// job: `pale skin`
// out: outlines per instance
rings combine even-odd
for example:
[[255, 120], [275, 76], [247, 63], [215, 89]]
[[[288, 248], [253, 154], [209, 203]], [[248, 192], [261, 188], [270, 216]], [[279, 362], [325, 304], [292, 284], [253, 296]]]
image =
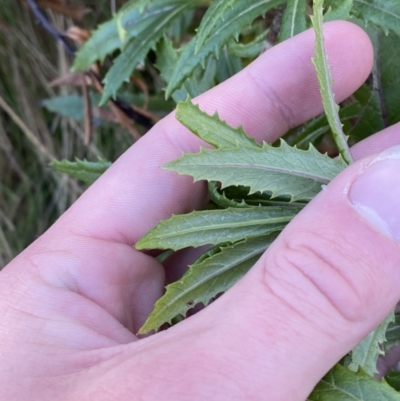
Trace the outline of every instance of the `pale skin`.
[[[17, 401], [76, 400], [175, 400], [285, 400], [304, 401], [322, 376], [384, 318], [400, 297], [399, 245], [361, 218], [342, 195], [374, 156], [369, 156], [400, 142], [398, 127], [393, 127], [357, 145], [352, 152], [356, 159], [365, 158], [346, 170], [293, 221], [244, 279], [210, 306], [177, 326], [144, 339], [134, 336], [163, 292], [165, 280], [178, 276], [193, 255], [184, 252], [162, 267], [154, 258], [134, 249], [134, 244], [161, 220], [202, 207], [207, 200], [206, 185], [159, 168], [165, 163], [180, 156], [182, 152], [196, 152], [203, 143], [169, 115], [124, 154], [49, 230], [6, 267], [0, 275], [0, 399]], [[232, 125], [242, 124], [247, 132], [259, 140], [274, 141], [287, 131], [322, 112], [318, 86], [312, 64], [314, 33], [308, 31], [266, 52], [240, 74], [196, 99], [202, 109], [210, 113], [216, 110]], [[370, 41], [363, 31], [350, 23], [335, 22], [325, 25], [326, 46], [332, 70], [337, 102], [347, 98], [363, 83], [370, 73], [373, 57]]]

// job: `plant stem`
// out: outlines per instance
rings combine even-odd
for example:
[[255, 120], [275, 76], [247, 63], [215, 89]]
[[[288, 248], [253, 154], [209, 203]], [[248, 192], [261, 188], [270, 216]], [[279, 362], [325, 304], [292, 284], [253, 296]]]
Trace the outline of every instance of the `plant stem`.
[[313, 61], [317, 74], [324, 108], [333, 136], [335, 142], [342, 157], [347, 164], [351, 164], [353, 160], [349, 147], [347, 143], [347, 138], [343, 131], [338, 112], [339, 108], [335, 101], [332, 85], [331, 69], [328, 63], [324, 45], [323, 26], [323, 0], [314, 0], [313, 5], [313, 15], [311, 18], [316, 34], [315, 49], [315, 57]]

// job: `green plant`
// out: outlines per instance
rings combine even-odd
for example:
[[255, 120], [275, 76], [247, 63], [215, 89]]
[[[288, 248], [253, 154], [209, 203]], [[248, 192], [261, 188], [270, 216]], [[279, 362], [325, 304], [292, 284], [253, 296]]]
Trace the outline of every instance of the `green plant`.
[[[259, 144], [245, 134], [242, 128], [231, 128], [216, 115], [210, 117], [188, 100], [177, 105], [177, 119], [197, 136], [214, 147], [195, 154], [185, 154], [178, 160], [168, 163], [165, 168], [209, 182], [211, 207], [207, 210], [174, 217], [161, 223], [136, 244], [136, 249], [157, 249], [169, 252], [192, 246], [213, 245], [211, 249], [201, 256], [178, 282], [170, 285], [141, 329], [141, 333], [157, 330], [164, 324], [177, 321], [198, 303], [207, 304], [238, 281], [252, 266], [290, 220], [332, 179], [352, 161], [348, 146], [399, 120], [400, 115], [392, 103], [398, 81], [395, 67], [399, 56], [389, 57], [390, 48], [399, 38], [400, 5], [394, 0], [382, 2], [377, 0], [328, 1], [324, 16], [322, 0], [314, 0], [314, 10], [311, 22], [316, 32], [315, 67], [320, 85], [325, 115], [289, 132], [279, 144]], [[272, 41], [285, 40], [308, 27], [307, 1], [261, 0], [257, 2], [217, 0], [208, 5], [208, 1], [150, 0], [129, 1], [111, 20], [100, 26], [77, 54], [74, 70], [88, 70], [95, 61], [103, 62], [108, 55], [118, 54], [105, 76], [101, 105], [130, 87], [123, 84], [130, 81], [138, 64], [154, 70], [148, 59], [155, 55], [157, 69], [166, 83], [165, 94], [177, 102], [199, 94], [236, 73], [260, 53], [270, 22], [260, 17], [286, 3], [279, 34]], [[391, 373], [387, 382], [374, 380], [378, 356], [390, 349], [400, 341], [399, 335], [387, 341], [390, 333], [398, 333], [399, 324], [393, 313], [323, 379], [311, 395], [309, 400], [347, 400], [398, 399], [398, 373]], [[371, 80], [339, 109], [334, 100], [329, 66], [325, 52], [322, 30], [323, 19], [350, 19], [366, 28], [375, 46], [377, 57]], [[96, 166], [79, 161], [74, 164], [63, 162], [57, 164], [58, 168], [78, 174], [91, 173], [88, 180], [93, 181], [106, 165]], [[333, 158], [318, 151], [321, 142], [331, 130], [334, 139], [329, 148]], [[207, 7], [197, 31], [193, 34], [195, 10]], [[186, 43], [184, 34], [190, 32], [191, 39]]]

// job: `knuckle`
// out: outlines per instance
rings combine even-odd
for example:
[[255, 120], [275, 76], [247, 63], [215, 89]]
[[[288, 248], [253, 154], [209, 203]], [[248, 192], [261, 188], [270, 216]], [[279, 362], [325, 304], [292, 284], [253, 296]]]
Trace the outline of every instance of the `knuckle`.
[[[264, 280], [271, 288], [271, 271], [273, 271], [272, 280], [279, 285], [284, 285], [290, 292], [287, 297], [298, 309], [304, 300], [307, 308], [320, 309], [324, 316], [329, 310], [350, 322], [358, 322], [366, 319], [374, 290], [374, 279], [368, 276], [369, 269], [363, 268], [361, 260], [366, 259], [355, 256], [360, 254], [350, 246], [344, 244], [338, 245], [320, 233], [316, 234], [308, 232], [301, 235], [287, 235], [281, 239], [278, 248], [265, 263]], [[357, 274], [353, 273], [357, 270]]]

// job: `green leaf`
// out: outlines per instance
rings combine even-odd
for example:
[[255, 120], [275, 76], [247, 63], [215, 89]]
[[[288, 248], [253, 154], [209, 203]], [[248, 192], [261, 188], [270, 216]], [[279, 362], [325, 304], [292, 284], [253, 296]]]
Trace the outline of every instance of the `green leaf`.
[[[217, 70], [216, 73], [216, 77], [219, 83], [223, 82], [228, 79], [235, 75], [243, 69], [242, 61], [239, 57], [235, 55], [230, 53], [227, 46], [224, 46], [217, 60], [214, 55], [210, 57], [214, 60], [216, 60], [216, 66]], [[207, 68], [205, 71], [205, 76], [207, 73]]]
[[293, 208], [271, 207], [252, 207], [254, 208], [241, 209], [230, 208], [222, 210], [215, 210], [197, 211], [184, 215], [176, 215], [167, 220], [160, 223], [152, 230], [143, 237], [136, 245], [136, 249], [140, 250], [145, 249], [168, 249], [177, 250], [192, 246], [197, 247], [204, 245], [216, 245], [227, 241], [234, 242], [249, 237], [263, 235], [280, 230], [295, 216], [296, 212]]
[[350, 17], [350, 13], [352, 9], [353, 5], [353, 0], [337, 0], [333, 2], [330, 3], [334, 3], [328, 10], [324, 16], [324, 22], [326, 22], [336, 20], [348, 20]]
[[394, 322], [394, 311], [392, 311], [388, 317], [358, 345], [352, 352], [352, 360], [348, 367], [350, 370], [357, 371], [361, 367], [365, 372], [373, 377], [378, 372], [376, 368], [378, 357], [384, 353], [381, 347], [386, 340], [386, 332], [390, 323]]
[[396, 315], [395, 317], [395, 321], [389, 325], [389, 326], [386, 332], [386, 340], [384, 344], [383, 343], [385, 354], [392, 348], [400, 344], [400, 315]]
[[354, 125], [348, 133], [349, 136], [355, 140], [359, 141], [383, 129], [384, 127], [384, 123], [381, 112], [381, 100], [378, 91], [371, 89], [368, 85], [364, 85], [355, 92], [354, 97], [358, 101], [362, 108], [358, 117]]
[[[325, 114], [324, 114], [308, 122], [296, 136], [291, 143], [292, 147], [294, 145], [301, 149], [307, 149], [311, 144], [315, 145], [317, 139], [330, 132], [330, 128]], [[359, 116], [363, 111], [363, 106], [356, 102], [339, 110], [341, 121], [353, 120], [359, 117]]]
[[225, 21], [225, 14], [238, 0], [214, 0], [210, 7], [208, 9], [203, 17], [199, 27], [197, 31], [196, 40], [195, 53], [198, 53], [200, 49], [204, 44], [207, 39], [211, 36], [216, 28], [217, 24], [220, 20]]
[[393, 388], [397, 391], [400, 392], [400, 372], [398, 371], [392, 371], [386, 375], [385, 378], [386, 382]]
[[243, 58], [248, 58], [252, 59], [260, 55], [265, 45], [265, 43], [269, 30], [266, 30], [259, 35], [251, 42], [245, 44], [236, 42], [233, 38], [227, 43], [229, 53], [238, 57]]
[[90, 162], [86, 160], [82, 160], [76, 159], [75, 162], [64, 160], [60, 161], [54, 160], [56, 161], [51, 162], [51, 167], [58, 171], [66, 174], [71, 177], [79, 179], [87, 183], [91, 184], [96, 180], [110, 167], [112, 163], [104, 160], [100, 159], [96, 162]]
[[323, 0], [314, 0], [313, 5], [314, 14], [311, 18], [316, 34], [315, 51], [315, 56], [313, 60], [319, 83], [322, 100], [327, 118], [332, 131], [333, 136], [341, 155], [346, 163], [349, 164], [353, 161], [349, 148], [347, 144], [347, 139], [343, 133], [342, 126], [338, 113], [339, 107], [335, 102], [332, 86], [332, 80], [330, 67], [328, 63], [324, 47], [324, 40], [322, 24], [323, 20]]
[[103, 62], [106, 56], [116, 50], [122, 47], [122, 43], [119, 36], [115, 18], [102, 24], [93, 32], [91, 37], [80, 49], [77, 53], [72, 67], [72, 71], [83, 71], [89, 69], [92, 64], [99, 60]]
[[381, 95], [383, 99], [382, 111], [385, 122], [385, 126], [390, 126], [399, 122], [400, 120], [399, 95], [400, 91], [400, 76], [399, 72], [400, 58], [399, 46], [400, 38], [398, 35], [391, 33], [387, 36], [378, 33], [378, 53], [376, 61], [381, 84]]
[[224, 208], [232, 207], [239, 208], [246, 208], [254, 206], [270, 206], [291, 207], [296, 208], [299, 212], [306, 204], [292, 202], [288, 202], [288, 199], [284, 200], [271, 200], [268, 196], [258, 193], [259, 194], [248, 195], [248, 189], [237, 187], [232, 187], [220, 192], [217, 187], [215, 182], [210, 182], [208, 185], [210, 200], [212, 201], [217, 205]]
[[[71, 118], [78, 121], [84, 121], [84, 102], [82, 96], [75, 94], [71, 94], [73, 95], [60, 96], [48, 99], [42, 100], [42, 105], [48, 110], [55, 113], [62, 115], [62, 116]], [[99, 97], [94, 95], [91, 95], [92, 104], [97, 104]]]
[[354, 4], [352, 12], [356, 16], [363, 19], [366, 23], [371, 22], [379, 27], [387, 34], [391, 30], [400, 35], [400, 2], [397, 0], [354, 0]]
[[263, 15], [270, 9], [283, 3], [283, 0], [258, 0], [252, 3], [247, 0], [237, 0], [232, 7], [226, 9], [224, 13], [213, 30], [213, 34], [205, 41], [197, 53], [195, 51], [197, 38], [195, 37], [188, 43], [183, 48], [173, 74], [166, 90], [166, 96], [168, 97], [179, 88], [187, 78], [191, 76], [196, 68], [200, 65], [204, 65], [206, 60], [210, 54], [214, 54], [218, 55], [219, 52], [229, 39], [238, 35], [243, 27], [247, 26], [257, 17]]
[[226, 291], [234, 285], [257, 261], [263, 253], [276, 238], [277, 234], [267, 236], [263, 236], [242, 241], [231, 246], [227, 246], [223, 247], [219, 246], [208, 252], [207, 257], [202, 258], [190, 267], [188, 271], [179, 281], [167, 286], [166, 292], [164, 296], [158, 300], [153, 311], [143, 326], [140, 330], [139, 334], [147, 333], [153, 330], [157, 330], [165, 323], [170, 323], [173, 318], [179, 315], [186, 315], [187, 311], [199, 303], [206, 305], [217, 295]]
[[164, 34], [164, 33], [184, 12], [193, 7], [193, 3], [189, 2], [183, 2], [173, 6], [165, 7], [153, 15], [152, 23], [139, 32], [135, 37], [128, 42], [122, 53], [118, 56], [110, 70], [108, 72], [104, 80], [105, 85], [101, 104], [103, 104], [111, 97], [115, 97], [118, 90], [124, 82], [128, 82], [134, 70], [139, 63], [143, 63], [147, 54], [156, 44]]
[[311, 200], [321, 189], [321, 184], [326, 184], [344, 169], [346, 165], [341, 158], [333, 159], [320, 153], [312, 146], [306, 151], [291, 147], [281, 140], [281, 147], [273, 147], [265, 143], [262, 147], [250, 147], [242, 145], [240, 147], [224, 149], [202, 149], [198, 154], [185, 154], [179, 159], [168, 163], [164, 168], [175, 171], [181, 174], [194, 176], [195, 181], [204, 180], [221, 182], [221, 189], [230, 186], [245, 186], [250, 188], [249, 194], [269, 192], [272, 198], [279, 196], [289, 196], [292, 201], [299, 200]]
[[187, 101], [179, 103], [177, 106], [176, 118], [193, 133], [206, 142], [218, 148], [222, 148], [237, 147], [238, 145], [259, 146], [255, 140], [251, 138], [243, 131], [242, 127], [233, 128], [219, 118], [218, 114], [216, 113], [212, 116], [200, 110], [199, 106], [192, 103], [190, 99], [187, 99]]
[[282, 41], [286, 40], [306, 30], [307, 29], [306, 20], [306, 16], [307, 0], [288, 0], [283, 16], [281, 28], [279, 34], [279, 40]]
[[308, 401], [376, 401], [384, 400], [387, 401], [400, 401], [400, 394], [398, 393], [384, 381], [377, 381], [367, 374], [361, 371], [355, 373], [340, 365], [336, 365], [319, 383], [309, 397]]

